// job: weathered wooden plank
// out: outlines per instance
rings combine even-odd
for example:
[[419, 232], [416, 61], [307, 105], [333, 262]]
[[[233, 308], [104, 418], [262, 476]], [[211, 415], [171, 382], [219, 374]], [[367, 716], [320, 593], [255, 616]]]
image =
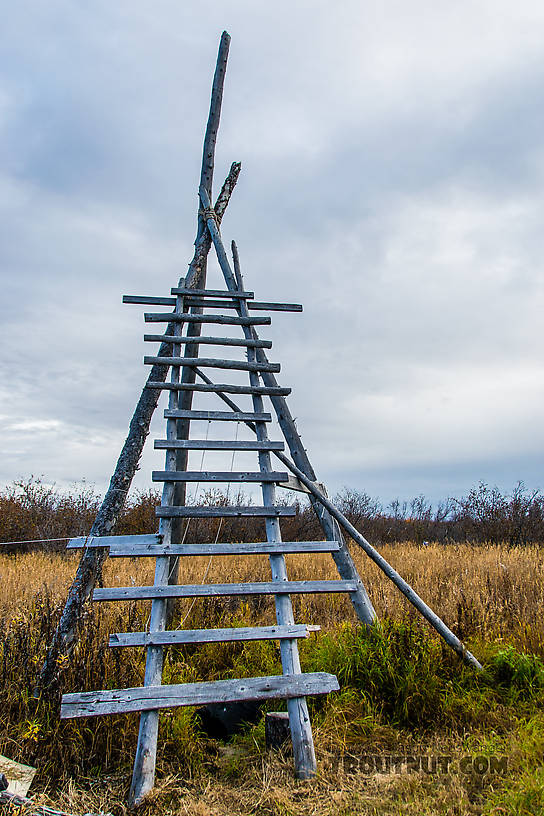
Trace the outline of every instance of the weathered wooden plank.
[[[194, 297], [188, 297], [183, 300], [188, 306], [206, 308], [213, 308], [222, 310], [227, 309], [239, 309], [239, 303], [231, 300], [216, 300]], [[246, 304], [249, 310], [261, 310], [283, 312], [303, 312], [302, 305], [298, 304], [269, 302], [254, 301], [250, 301]], [[158, 305], [171, 305], [166, 303]]]
[[224, 325], [271, 325], [271, 317], [243, 317], [245, 318], [216, 314], [209, 314], [203, 315], [197, 314], [179, 313], [179, 314], [167, 312], [168, 313], [144, 313], [144, 321], [150, 323], [162, 322], [169, 323], [195, 323], [202, 324], [206, 323]]
[[159, 482], [168, 481], [191, 482], [226, 482], [249, 483], [259, 483], [264, 481], [280, 483], [285, 482], [286, 473], [282, 472], [272, 471], [268, 473], [254, 472], [238, 472], [228, 471], [224, 472], [204, 471], [152, 471], [152, 481]]
[[265, 640], [279, 640], [287, 638], [308, 638], [311, 632], [319, 631], [321, 626], [303, 625], [250, 627], [210, 629], [176, 630], [160, 632], [117, 633], [110, 635], [109, 647], [135, 647], [155, 645], [170, 645], [193, 644], [217, 642], [231, 642]]
[[273, 595], [280, 594], [313, 594], [353, 592], [356, 588], [356, 582], [339, 580], [324, 580], [290, 581], [281, 581], [221, 584], [175, 585], [153, 585], [141, 587], [122, 587], [100, 588], [95, 589], [93, 593], [93, 600], [100, 601], [135, 600], [145, 600], [157, 598], [174, 598], [228, 596]]
[[266, 412], [254, 413], [256, 412], [230, 411], [185, 410], [172, 410], [166, 409], [164, 413], [165, 418], [177, 418], [193, 420], [251, 422], [260, 421], [269, 423], [272, 419], [271, 414]]
[[149, 365], [161, 364], [171, 366], [196, 366], [230, 370], [251, 371], [265, 371], [280, 372], [281, 364], [271, 363], [264, 364], [260, 363], [250, 363], [243, 361], [222, 359], [208, 358], [176, 357], [169, 356], [159, 357], [146, 355], [144, 358], [144, 364]]
[[142, 535], [101, 536], [89, 536], [77, 537], [70, 539], [67, 545], [67, 549], [75, 549], [87, 547], [96, 547], [129, 546], [133, 545], [144, 546], [153, 546], [161, 545], [162, 541], [162, 536], [158, 534], [146, 534]]
[[112, 545], [110, 552], [110, 557], [156, 557], [165, 554], [171, 556], [211, 556], [250, 555], [261, 554], [265, 555], [286, 554], [294, 554], [336, 552], [340, 546], [337, 541], [326, 541], [266, 542], [243, 542], [235, 543], [225, 542], [196, 544], [169, 544], [147, 545], [130, 544]]
[[176, 297], [145, 296], [123, 295], [122, 302], [126, 304], [162, 305], [175, 307], [176, 303]]
[[202, 440], [192, 439], [171, 439], [169, 440], [155, 440], [154, 445], [155, 449], [176, 449], [199, 450], [242, 450], [246, 451], [269, 450], [284, 450], [284, 442], [267, 440], [264, 443], [257, 440], [220, 440], [206, 439]]
[[[250, 347], [266, 349], [272, 348], [272, 342], [268, 340], [256, 339], [223, 338], [211, 336], [198, 336], [198, 345], [217, 345], [237, 347]], [[195, 337], [184, 337], [176, 338], [175, 335], [163, 334], [144, 334], [144, 341], [149, 342], [173, 343], [176, 342], [182, 344], [195, 343]]]
[[293, 675], [235, 679], [185, 684], [66, 694], [62, 697], [61, 715], [63, 719], [185, 706], [193, 706], [249, 700], [286, 699], [308, 695], [316, 695], [327, 694], [340, 688], [337, 679], [334, 675], [322, 672]]
[[224, 518], [228, 517], [243, 518], [269, 518], [294, 517], [299, 509], [295, 506], [291, 507], [275, 506], [217, 506], [213, 507], [203, 506], [198, 507], [190, 506], [161, 506], [156, 508], [156, 515], [160, 518]]
[[302, 312], [303, 308], [302, 304], [267, 302], [254, 301], [247, 304], [248, 308], [252, 310], [283, 311], [288, 312]]
[[242, 386], [225, 383], [212, 384], [188, 383], [171, 383], [159, 381], [147, 381], [145, 388], [184, 391], [193, 391], [205, 393], [221, 393], [244, 394], [277, 395], [286, 396], [291, 393], [291, 388], [275, 387], [271, 387]]
[[185, 295], [193, 297], [207, 297], [231, 299], [235, 298], [241, 300], [254, 299], [254, 292], [238, 292], [234, 293], [227, 290], [197, 289], [182, 287], [175, 287], [170, 290], [172, 295]]

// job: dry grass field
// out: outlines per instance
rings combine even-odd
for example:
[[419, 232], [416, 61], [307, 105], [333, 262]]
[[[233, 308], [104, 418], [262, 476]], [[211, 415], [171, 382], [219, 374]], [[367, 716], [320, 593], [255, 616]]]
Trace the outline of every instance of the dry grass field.
[[[541, 712], [544, 695], [544, 549], [537, 547], [403, 544], [383, 546], [380, 551], [485, 664], [481, 677], [463, 666], [360, 550], [351, 549], [383, 624], [370, 633], [358, 626], [349, 599], [340, 595], [294, 598], [297, 621], [320, 624], [323, 630], [301, 645], [303, 669], [332, 671], [340, 678], [341, 692], [311, 703], [320, 775], [312, 784], [294, 781], [290, 755], [265, 752], [263, 723], [250, 726], [228, 743], [201, 735], [194, 711], [179, 708], [162, 716], [157, 792], [142, 809], [143, 814], [275, 814], [416, 814], [544, 813], [544, 716]], [[28, 553], [0, 557], [0, 672], [0, 752], [39, 767], [35, 785], [39, 801], [77, 813], [102, 810], [122, 815], [137, 734], [137, 717], [132, 715], [59, 723], [58, 700], [36, 704], [31, 695], [34, 678], [77, 564], [78, 555]], [[64, 669], [63, 691], [137, 685], [144, 665], [142, 650], [108, 650], [107, 633], [144, 628], [149, 608], [145, 603], [93, 604], [79, 645]], [[172, 648], [166, 664], [165, 683], [278, 672], [279, 662], [274, 643]], [[268, 599], [179, 602], [175, 626], [190, 627], [273, 622], [273, 603]], [[191, 583], [269, 579], [266, 558], [215, 559], [191, 558], [183, 566], [183, 581]], [[104, 585], [130, 585], [152, 581], [152, 560], [111, 559], [106, 565]], [[289, 556], [288, 571], [292, 579], [337, 577], [331, 557]], [[388, 757], [417, 757], [452, 757], [450, 772], [388, 767]], [[507, 757], [507, 771], [482, 773], [456, 767], [458, 758]], [[365, 757], [384, 759], [371, 774], [362, 762]]]

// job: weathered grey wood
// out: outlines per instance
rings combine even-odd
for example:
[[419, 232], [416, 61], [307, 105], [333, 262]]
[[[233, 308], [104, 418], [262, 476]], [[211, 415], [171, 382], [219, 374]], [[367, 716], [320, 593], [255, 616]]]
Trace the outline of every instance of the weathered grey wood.
[[447, 626], [400, 575], [349, 521], [301, 470], [279, 452], [278, 457], [297, 477], [314, 497], [342, 527], [354, 542], [358, 544], [382, 571], [386, 575], [450, 646], [463, 660], [476, 669], [481, 670], [481, 665]]
[[193, 391], [207, 393], [259, 394], [264, 395], [287, 395], [291, 393], [291, 388], [274, 387], [272, 388], [266, 387], [261, 387], [243, 386], [228, 384], [216, 384], [210, 385], [206, 384], [170, 383], [159, 381], [148, 381], [145, 386], [150, 389], [174, 390], [183, 391]]
[[190, 297], [207, 297], [231, 299], [236, 298], [246, 300], [254, 298], [254, 292], [238, 292], [234, 293], [230, 291], [226, 290], [194, 289], [190, 289], [186, 287], [175, 287], [171, 289], [171, 294], [180, 295], [186, 295]]
[[158, 482], [167, 481], [196, 482], [220, 482], [253, 483], [265, 481], [280, 482], [284, 482], [286, 474], [281, 472], [276, 471], [265, 474], [258, 472], [238, 472], [228, 471], [224, 472], [198, 471], [152, 471], [152, 481]]
[[[56, 682], [60, 673], [69, 663], [63, 657], [69, 654], [78, 640], [79, 624], [84, 605], [101, 576], [103, 563], [107, 556], [107, 550], [88, 548], [83, 554], [72, 583], [58, 624], [49, 647], [36, 684], [35, 695], [48, 694]], [[148, 434], [151, 420], [161, 392], [144, 387], [135, 408], [126, 439], [119, 456], [107, 491], [91, 529], [93, 535], [107, 534], [112, 530], [120, 516]], [[206, 258], [211, 245], [211, 238], [205, 226], [198, 237], [186, 284], [194, 285], [201, 282]], [[216, 202], [216, 217], [221, 220], [226, 209], [240, 173], [240, 163], [233, 163]], [[149, 380], [155, 381], [167, 377], [168, 367], [157, 366], [149, 374]], [[158, 354], [169, 354], [168, 339], [164, 339]], [[271, 342], [258, 340], [259, 348], [271, 348]]]
[[[269, 302], [254, 301], [250, 301], [246, 304], [249, 310], [260, 310], [282, 312], [296, 312], [298, 313], [303, 311], [302, 305], [298, 304]], [[203, 298], [191, 297], [186, 299], [187, 304], [191, 306], [198, 306], [204, 308], [215, 308], [223, 310], [226, 309], [238, 309], [239, 303], [235, 301], [222, 301]], [[173, 305], [164, 303], [159, 305]]]
[[192, 450], [243, 450], [247, 451], [266, 450], [284, 450], [284, 442], [267, 440], [263, 442], [251, 440], [218, 440], [208, 439], [200, 440], [192, 439], [188, 440], [172, 439], [170, 440], [155, 440], [154, 445], [155, 449], [175, 449], [173, 448]]
[[[138, 806], [153, 787], [154, 781], [158, 727], [158, 711], [149, 711], [141, 714], [138, 743], [128, 804], [132, 807]], [[212, 89], [210, 108], [204, 141], [200, 183], [211, 197], [214, 166], [215, 146], [219, 124], [223, 90], [230, 39], [228, 33], [224, 31], [221, 38]], [[190, 289], [205, 288], [206, 274], [206, 262], [209, 246], [206, 225], [199, 208], [195, 246], [195, 253], [185, 280], [180, 280], [179, 285]], [[147, 651], [146, 675], [145, 680], [146, 684], [153, 681], [150, 663], [157, 654], [162, 662], [162, 649], [150, 646]], [[188, 392], [188, 404], [179, 405], [177, 392], [170, 394], [169, 408], [191, 408], [192, 392]], [[174, 450], [167, 453], [166, 470], [179, 469]], [[178, 486], [173, 483], [165, 483], [165, 489], [171, 492], [171, 500], [177, 499]], [[200, 324], [189, 324], [187, 335], [200, 334]], [[175, 564], [167, 567], [166, 580], [175, 579]], [[179, 334], [178, 328], [181, 324], [174, 326], [169, 324], [165, 333]], [[198, 346], [188, 345], [191, 356], [198, 356]], [[173, 344], [171, 354], [178, 355], [181, 351], [181, 345]], [[192, 369], [184, 369], [190, 381], [195, 376]], [[170, 534], [177, 533], [168, 520]], [[158, 353], [163, 357], [166, 353], [162, 345]], [[175, 420], [167, 420], [169, 426], [175, 426]], [[158, 377], [150, 377], [150, 381], [158, 381]], [[161, 673], [155, 682], [161, 683]], [[150, 626], [154, 630], [162, 627]]]
[[196, 597], [297, 594], [350, 593], [356, 589], [356, 582], [339, 580], [325, 580], [291, 581], [285, 581], [260, 582], [235, 584], [161, 585], [154, 585], [139, 587], [122, 587], [96, 588], [93, 593], [93, 601], [140, 600]]
[[176, 306], [176, 298], [172, 297], [150, 296], [123, 295], [122, 300], [123, 304], [132, 304], [155, 305]]
[[[316, 772], [316, 760], [311, 726], [307, 704], [305, 697], [292, 698], [287, 703], [293, 748], [296, 777], [304, 779], [312, 778]], [[215, 231], [215, 245], [219, 261], [229, 288], [236, 286], [237, 290], [243, 290], [243, 283], [236, 244], [232, 243], [234, 266], [234, 279], [219, 236], [217, 234], [217, 225], [214, 219], [208, 219], [208, 227], [213, 235]], [[280, 641], [280, 650], [284, 675], [298, 674], [301, 670], [297, 642], [293, 640]], [[276, 617], [279, 624], [289, 624], [295, 622], [290, 595], [275, 594]], [[284, 555], [272, 554], [269, 557], [273, 581], [279, 584], [287, 582], [288, 578]], [[268, 542], [275, 543], [281, 541], [281, 529], [277, 519], [269, 519], [265, 521]], [[262, 483], [262, 493], [265, 504], [275, 504], [275, 484]], [[264, 451], [258, 454], [260, 469], [265, 472], [271, 471], [270, 452]], [[267, 441], [267, 429], [265, 423], [255, 422], [254, 426], [258, 441]], [[253, 409], [257, 412], [264, 408], [261, 395], [252, 395]], [[248, 360], [253, 362], [257, 359], [255, 349], [247, 349]], [[239, 314], [244, 316], [248, 314], [245, 301], [241, 301]], [[253, 330], [248, 326], [244, 326], [243, 331], [246, 338], [253, 337]], [[250, 385], [258, 384], [256, 373], [249, 372]]]
[[178, 314], [167, 312], [169, 313], [144, 313], [144, 321], [150, 323], [162, 322], [171, 323], [195, 323], [202, 324], [206, 323], [224, 325], [271, 325], [271, 318], [266, 316], [260, 317], [247, 317], [243, 318], [218, 314]]
[[234, 421], [238, 422], [255, 421], [259, 421], [270, 422], [272, 418], [270, 413], [264, 412], [257, 414], [253, 412], [246, 412], [194, 410], [180, 410], [170, 411], [167, 409], [164, 413], [165, 418], [184, 418], [193, 420], [216, 421]]
[[284, 311], [285, 312], [302, 312], [303, 308], [302, 304], [267, 302], [255, 301], [247, 304], [250, 310]]
[[[196, 306], [206, 308], [237, 309], [239, 304], [232, 300], [220, 301], [222, 300], [214, 300], [203, 297], [187, 296], [185, 299], [188, 306]], [[247, 306], [251, 310], [259, 310], [293, 312], [302, 312], [303, 308], [301, 304], [282, 303], [272, 302], [250, 301]], [[123, 295], [123, 303], [128, 304], [158, 305], [171, 306], [175, 306], [175, 298], [171, 297], [151, 296], [145, 296]], [[232, 293], [227, 293], [230, 298]]]
[[216, 506], [212, 507], [206, 506], [175, 506], [163, 507], [156, 507], [156, 515], [160, 518], [224, 518], [229, 517], [244, 518], [257, 517], [255, 518], [294, 517], [299, 509], [295, 506], [291, 507], [275, 506]]
[[280, 541], [266, 542], [243, 542], [233, 543], [229, 542], [176, 544], [167, 545], [111, 544], [110, 557], [156, 557], [161, 555], [192, 556], [207, 556], [214, 555], [219, 556], [264, 554], [268, 555], [281, 554], [294, 554], [336, 552], [339, 546], [337, 541], [306, 541], [286, 542]]
[[323, 672], [317, 672], [286, 676], [274, 676], [213, 681], [176, 685], [171, 685], [90, 692], [63, 695], [61, 709], [61, 718], [65, 719], [90, 716], [186, 706], [192, 706], [248, 700], [284, 699], [302, 695], [316, 695], [327, 694], [340, 688], [337, 679], [334, 675]]
[[206, 298], [210, 297], [215, 298], [225, 298], [229, 300], [236, 298], [240, 300], [250, 300], [256, 296], [253, 292], [236, 292], [234, 294], [227, 289], [187, 289], [187, 287], [179, 286], [175, 286], [169, 291], [174, 295], [186, 295], [189, 297], [199, 297]]
[[311, 626], [301, 625], [227, 628], [215, 629], [177, 630], [157, 632], [119, 633], [110, 635], [109, 647], [137, 647], [153, 645], [170, 645], [195, 644], [217, 642], [229, 642], [269, 640], [279, 640], [287, 638], [308, 638], [311, 632], [319, 631], [321, 626]]
[[144, 534], [142, 535], [100, 536], [90, 536], [76, 537], [69, 540], [67, 545], [67, 549], [78, 549], [86, 547], [104, 548], [114, 546], [154, 546], [161, 545], [163, 537], [158, 534]]
[[253, 371], [260, 371], [264, 370], [278, 372], [280, 371], [280, 364], [270, 364], [248, 363], [244, 361], [208, 358], [168, 357], [164, 357], [144, 356], [144, 364], [149, 365], [161, 364], [171, 366], [192, 366], [207, 367], [230, 370]]
[[[305, 485], [299, 480], [295, 476], [289, 475], [288, 479], [284, 482], [278, 484], [278, 488], [279, 487], [295, 491], [309, 494], [309, 492]], [[320, 489], [324, 489], [323, 485], [319, 484]]]
[[[211, 336], [198, 336], [198, 345], [217, 345], [237, 347], [245, 347], [272, 348], [272, 342], [268, 340], [256, 339], [247, 340], [235, 338], [223, 338]], [[144, 334], [144, 341], [151, 342], [161, 342], [165, 344], [174, 342], [173, 335], [163, 334]], [[182, 344], [194, 343], [195, 337], [183, 337], [178, 340]]]

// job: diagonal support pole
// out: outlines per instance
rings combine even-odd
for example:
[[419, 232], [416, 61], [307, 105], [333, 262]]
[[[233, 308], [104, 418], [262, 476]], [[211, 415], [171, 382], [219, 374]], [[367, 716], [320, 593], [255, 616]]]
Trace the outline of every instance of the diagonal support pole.
[[[293, 473], [312, 495], [346, 532], [367, 554], [382, 571], [397, 587], [456, 653], [469, 665], [478, 670], [482, 668], [481, 664], [467, 649], [448, 627], [379, 553], [356, 529], [349, 521], [322, 492], [318, 483], [312, 480], [287, 457], [280, 451], [273, 450], [273, 455], [280, 460], [285, 467]], [[241, 411], [240, 407], [227, 395], [222, 392], [217, 392], [217, 396], [235, 412]], [[213, 381], [199, 368], [195, 367], [196, 374], [206, 383], [212, 385]], [[255, 426], [253, 422], [246, 420], [245, 425], [255, 432]]]
[[[310, 499], [327, 540], [337, 540], [341, 548], [332, 554], [339, 573], [342, 579], [357, 581], [358, 591], [349, 594], [358, 617], [364, 625], [373, 625], [377, 616], [338, 526], [324, 507], [311, 494]], [[271, 400], [277, 415], [278, 422], [286, 440], [294, 461], [310, 480], [315, 483], [317, 478], [303, 445], [286, 401], [283, 397], [271, 396]], [[228, 289], [232, 291], [236, 289], [236, 282], [227, 257], [216, 220], [211, 209], [210, 197], [202, 186], [200, 192], [201, 201], [208, 214], [207, 224]], [[265, 385], [276, 387], [278, 383], [274, 375], [263, 371], [262, 378]], [[262, 349], [257, 349], [257, 362], [269, 362]], [[253, 338], [257, 339], [257, 334], [252, 327]]]

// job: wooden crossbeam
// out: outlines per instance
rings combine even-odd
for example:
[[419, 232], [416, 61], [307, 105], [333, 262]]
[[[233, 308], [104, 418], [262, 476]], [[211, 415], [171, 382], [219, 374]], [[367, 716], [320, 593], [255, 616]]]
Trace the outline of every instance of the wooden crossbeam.
[[249, 363], [244, 361], [223, 359], [207, 358], [175, 357], [147, 356], [147, 354], [144, 358], [144, 364], [149, 365], [161, 364], [171, 366], [196, 366], [229, 370], [252, 371], [262, 371], [279, 372], [281, 367], [278, 363]]
[[156, 508], [155, 512], [158, 518], [224, 518], [228, 517], [243, 518], [270, 518], [293, 517], [297, 514], [298, 506], [274, 506], [202, 506], [198, 507], [190, 506], [160, 506]]
[[136, 647], [158, 645], [165, 645], [198, 644], [216, 642], [239, 642], [263, 640], [280, 640], [288, 638], [308, 638], [311, 632], [319, 631], [321, 626], [297, 625], [290, 625], [275, 626], [227, 628], [182, 630], [157, 632], [118, 633], [110, 635], [109, 647]]
[[[121, 541], [110, 545], [110, 557], [158, 557], [162, 555], [187, 557], [192, 556], [228, 556], [251, 555], [271, 555], [321, 553], [332, 553], [338, 551], [339, 545], [337, 541], [259, 542], [244, 542], [234, 543], [220, 542], [216, 543], [170, 544], [162, 544], [142, 545], [135, 543]], [[119, 539], [130, 538], [120, 536]]]
[[263, 395], [271, 395], [286, 396], [291, 393], [291, 388], [273, 387], [244, 386], [225, 383], [212, 384], [190, 383], [177, 383], [157, 381], [148, 381], [145, 388], [180, 391], [190, 391], [206, 393], [256, 394]]
[[115, 536], [111, 535], [105, 536], [89, 536], [77, 537], [70, 539], [67, 545], [67, 549], [76, 549], [85, 547], [102, 548], [114, 546], [125, 545], [141, 546], [144, 547], [162, 545], [162, 536], [158, 534], [146, 534], [144, 535], [133, 535]]
[[[184, 299], [186, 305], [195, 307], [229, 309], [239, 309], [239, 303], [232, 300], [215, 300], [210, 298], [202, 297], [187, 296]], [[249, 301], [247, 305], [250, 310], [282, 311], [287, 312], [302, 312], [304, 307], [300, 304], [273, 302]], [[123, 295], [123, 303], [128, 304], [153, 305], [176, 306], [176, 298], [172, 297], [150, 296], [141, 296]]]
[[218, 421], [255, 422], [255, 421], [270, 422], [272, 418], [270, 413], [264, 412], [221, 411], [166, 409], [163, 416], [167, 419], [180, 419]]
[[150, 323], [160, 322], [167, 323], [177, 323], [202, 324], [206, 323], [224, 325], [246, 325], [250, 326], [261, 325], [271, 325], [271, 317], [237, 317], [218, 314], [213, 314], [199, 315], [183, 313], [169, 313], [144, 313], [144, 321]]
[[172, 295], [179, 295], [193, 297], [207, 297], [231, 299], [244, 300], [249, 300], [254, 298], [254, 293], [245, 291], [233, 293], [227, 290], [195, 289], [183, 287], [174, 287], [170, 290]]
[[[244, 347], [268, 349], [272, 348], [272, 342], [268, 340], [256, 339], [223, 338], [219, 337], [199, 335], [198, 338], [198, 345], [217, 345], [237, 347]], [[174, 335], [164, 334], [144, 334], [144, 341], [151, 342], [189, 344], [195, 342], [195, 338], [190, 336], [178, 337]]]
[[155, 449], [176, 449], [199, 450], [229, 450], [248, 451], [271, 450], [284, 450], [284, 443], [280, 441], [274, 441], [266, 440], [264, 443], [256, 440], [218, 440], [206, 439], [202, 440], [192, 439], [169, 439], [165, 440], [155, 440], [154, 445]]
[[60, 715], [63, 719], [169, 708], [181, 706], [196, 706], [217, 703], [224, 703], [245, 700], [287, 699], [307, 695], [317, 695], [326, 694], [339, 689], [337, 678], [333, 675], [321, 672], [286, 676], [274, 676], [225, 680], [177, 685], [152, 686], [136, 688], [67, 694], [63, 695]]
[[218, 482], [249, 483], [259, 483], [266, 482], [283, 483], [286, 481], [287, 473], [272, 471], [267, 473], [259, 472], [238, 472], [228, 471], [224, 472], [202, 471], [152, 471], [152, 481], [159, 482], [167, 481], [188, 482]]
[[93, 600], [100, 601], [135, 600], [145, 600], [154, 599], [222, 596], [226, 597], [233, 596], [296, 594], [347, 593], [357, 590], [356, 581], [330, 580], [287, 581], [217, 584], [180, 585], [154, 585], [139, 587], [122, 587], [96, 588], [93, 593]]

